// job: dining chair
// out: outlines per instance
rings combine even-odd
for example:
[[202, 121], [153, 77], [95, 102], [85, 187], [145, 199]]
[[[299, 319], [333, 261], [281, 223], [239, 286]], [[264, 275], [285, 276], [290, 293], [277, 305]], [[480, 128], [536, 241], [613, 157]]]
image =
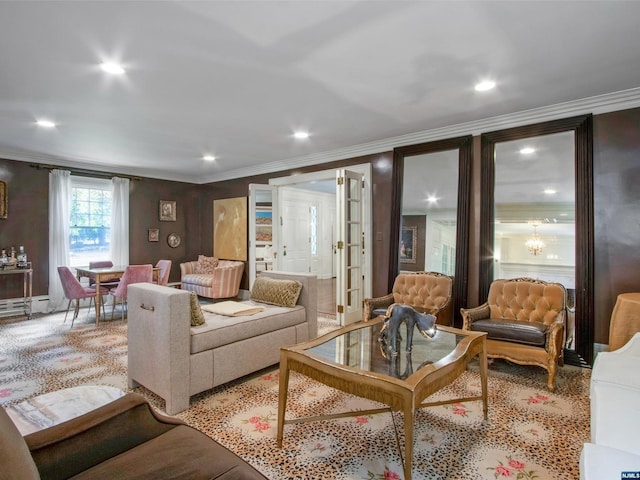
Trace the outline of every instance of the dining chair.
[[167, 286], [168, 282], [172, 263], [172, 261], [163, 259], [158, 261], [155, 267], [160, 269], [159, 275], [159, 279], [158, 284]]
[[[89, 269], [100, 268], [109, 268], [114, 266], [112, 261], [108, 260], [97, 261], [89, 262]], [[119, 284], [120, 278], [115, 277], [100, 282], [102, 288], [103, 286], [108, 290], [115, 287]], [[96, 281], [90, 278], [89, 282], [89, 286], [93, 286]]]
[[[65, 296], [69, 301], [64, 321], [65, 323], [70, 309], [71, 302], [75, 300], [75, 304], [74, 315], [72, 319], [71, 327], [73, 327], [74, 322], [78, 315], [79, 311], [80, 300], [89, 298], [89, 307], [87, 317], [91, 310], [92, 301], [95, 301], [97, 292], [95, 288], [88, 287], [84, 287], [69, 268], [65, 266], [59, 266], [57, 268]], [[104, 315], [104, 305], [102, 305], [103, 313]], [[105, 289], [104, 293], [107, 293]]]
[[113, 288], [109, 291], [110, 295], [114, 297], [112, 305], [112, 314], [111, 316], [112, 320], [116, 304], [119, 298], [121, 304], [122, 314], [121, 318], [124, 322], [124, 312], [127, 301], [127, 295], [128, 285], [135, 283], [152, 282], [153, 280], [153, 268], [151, 264], [145, 264], [143, 265], [131, 265], [127, 266], [123, 275], [117, 287]]

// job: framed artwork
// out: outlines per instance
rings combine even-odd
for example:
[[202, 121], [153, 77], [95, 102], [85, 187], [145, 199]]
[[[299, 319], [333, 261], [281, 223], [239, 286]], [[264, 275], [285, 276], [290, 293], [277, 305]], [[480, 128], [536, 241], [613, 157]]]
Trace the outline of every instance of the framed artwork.
[[247, 197], [236, 197], [227, 199], [213, 200], [213, 255], [219, 259], [247, 261]]
[[256, 226], [256, 241], [261, 242], [272, 242], [272, 214], [271, 210], [267, 211], [257, 210], [255, 222]]
[[412, 226], [410, 227], [402, 227], [400, 242], [400, 263], [416, 263], [416, 254], [417, 232], [417, 227]]
[[8, 198], [7, 185], [5, 181], [0, 181], [0, 219], [4, 219], [8, 218]]
[[148, 241], [151, 242], [158, 242], [159, 240], [159, 229], [148, 229]]
[[159, 200], [159, 221], [176, 221], [176, 201], [171, 201]]

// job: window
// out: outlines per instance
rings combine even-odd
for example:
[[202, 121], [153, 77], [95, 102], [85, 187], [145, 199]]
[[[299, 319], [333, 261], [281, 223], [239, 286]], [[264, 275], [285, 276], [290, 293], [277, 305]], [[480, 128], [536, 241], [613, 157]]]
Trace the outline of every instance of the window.
[[70, 209], [70, 236], [69, 241], [71, 266], [87, 266], [91, 260], [109, 259], [110, 243], [110, 235], [112, 203], [112, 182], [108, 180], [85, 178], [72, 178], [72, 195]]

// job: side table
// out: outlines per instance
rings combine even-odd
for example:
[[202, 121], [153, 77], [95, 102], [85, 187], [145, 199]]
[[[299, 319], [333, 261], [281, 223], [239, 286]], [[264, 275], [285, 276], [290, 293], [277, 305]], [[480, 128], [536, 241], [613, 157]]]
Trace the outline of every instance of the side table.
[[31, 262], [29, 262], [27, 268], [0, 269], [0, 277], [3, 277], [7, 275], [23, 275], [23, 290], [22, 305], [21, 307], [17, 307], [12, 304], [9, 307], [9, 303], [5, 300], [0, 301], [0, 316], [14, 315], [18, 313], [23, 312], [30, 320], [32, 312], [32, 282], [33, 270]]
[[633, 336], [636, 332], [640, 332], [640, 293], [625, 293], [618, 295], [616, 303], [613, 309], [610, 322], [609, 343], [609, 351], [614, 351], [626, 344]]

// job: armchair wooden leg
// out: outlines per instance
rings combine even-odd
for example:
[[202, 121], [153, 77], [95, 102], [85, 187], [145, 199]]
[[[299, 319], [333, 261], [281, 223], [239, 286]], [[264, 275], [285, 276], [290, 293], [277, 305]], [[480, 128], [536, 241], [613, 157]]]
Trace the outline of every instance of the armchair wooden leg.
[[554, 392], [555, 388], [554, 381], [556, 373], [556, 362], [554, 361], [549, 363], [548, 370], [549, 374], [548, 376], [548, 380], [547, 387], [550, 392]]

